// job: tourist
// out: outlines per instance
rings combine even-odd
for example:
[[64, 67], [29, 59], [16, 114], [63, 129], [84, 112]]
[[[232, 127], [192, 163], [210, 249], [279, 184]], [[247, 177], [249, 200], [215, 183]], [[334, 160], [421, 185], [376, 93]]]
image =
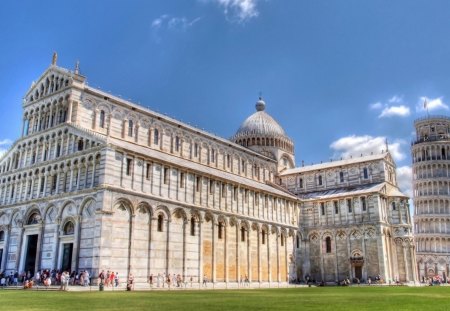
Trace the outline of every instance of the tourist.
[[190, 279], [190, 286], [192, 289], [193, 283], [193, 277], [191, 274]]
[[104, 279], [105, 283], [105, 286], [108, 287], [110, 280], [110, 276], [111, 274], [109, 270], [108, 269], [105, 277], [105, 281]]
[[116, 272], [115, 275], [114, 279], [115, 285], [115, 287], [118, 287], [119, 285], [119, 279], [118, 272]]
[[67, 273], [63, 272], [60, 277], [60, 282], [61, 282], [60, 286], [60, 290], [64, 290], [65, 285], [66, 281], [66, 274]]
[[159, 288], [160, 287], [161, 279], [161, 275], [162, 274], [158, 273], [157, 280], [157, 287]]
[[203, 279], [203, 287], [207, 287], [207, 278], [206, 274], [204, 274]]
[[133, 277], [132, 273], [130, 273], [128, 278], [127, 285], [127, 291], [131, 291], [133, 288], [134, 277]]
[[105, 275], [104, 271], [103, 269], [99, 275], [100, 283], [102, 284], [104, 283]]
[[148, 281], [151, 289], [153, 288], [153, 274], [150, 274]]
[[2, 288], [6, 287], [6, 279], [4, 275], [2, 275], [0, 281], [0, 285]]
[[115, 275], [113, 271], [112, 270], [109, 278], [109, 283], [111, 287], [115, 287], [114, 286]]

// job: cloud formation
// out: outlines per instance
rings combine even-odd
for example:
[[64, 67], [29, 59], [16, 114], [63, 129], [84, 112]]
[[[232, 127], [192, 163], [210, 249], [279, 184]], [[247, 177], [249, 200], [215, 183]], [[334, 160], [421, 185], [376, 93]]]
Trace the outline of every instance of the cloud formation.
[[[426, 97], [427, 96], [421, 96], [419, 102], [416, 107], [417, 112], [418, 111], [422, 111], [429, 110], [427, 111], [440, 110], [449, 110], [449, 106], [443, 101], [443, 97], [434, 98], [434, 99]], [[425, 104], [426, 101], [426, 106]]]
[[408, 196], [412, 199], [413, 198], [412, 181], [412, 168], [409, 166], [403, 166], [397, 168], [397, 180], [399, 188]]
[[409, 107], [403, 104], [403, 96], [394, 95], [385, 102], [376, 102], [369, 105], [370, 110], [381, 110], [380, 114], [379, 114], [378, 118], [395, 117], [395, 116], [400, 117], [405, 117], [409, 116], [411, 112]]
[[405, 117], [410, 115], [410, 108], [404, 105], [399, 105], [401, 106], [388, 106], [384, 108], [379, 116], [379, 118], [390, 117], [397, 116], [401, 117]]
[[185, 17], [174, 17], [168, 14], [164, 14], [153, 20], [151, 25], [152, 29], [156, 31], [156, 30], [163, 29], [184, 31], [191, 27], [196, 23], [201, 20], [201, 17], [193, 18], [195, 19], [190, 20]]
[[257, 2], [260, 0], [207, 0], [207, 2], [213, 2], [219, 5], [222, 9], [228, 20], [241, 23], [249, 20], [258, 16], [259, 14], [257, 7]]
[[[382, 150], [386, 151], [386, 137], [381, 136], [375, 137], [369, 135], [365, 135], [361, 136], [352, 135], [350, 136], [343, 137], [333, 142], [329, 147], [334, 150], [334, 157], [338, 157], [349, 158], [350, 156], [357, 157], [361, 155], [379, 154]], [[399, 140], [389, 144], [389, 150], [394, 159], [399, 161], [405, 159], [406, 155], [401, 151], [401, 146], [404, 142]]]
[[0, 156], [1, 158], [4, 154], [9, 148], [12, 143], [13, 142], [9, 139], [2, 139], [4, 140], [0, 140]]

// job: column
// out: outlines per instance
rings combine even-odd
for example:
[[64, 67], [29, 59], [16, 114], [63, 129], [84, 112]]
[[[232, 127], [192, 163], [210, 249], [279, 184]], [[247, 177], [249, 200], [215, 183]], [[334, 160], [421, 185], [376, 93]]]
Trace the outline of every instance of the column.
[[257, 241], [258, 245], [257, 245], [258, 263], [258, 282], [261, 283], [262, 281], [262, 274], [261, 259], [262, 261], [261, 254], [261, 233], [262, 235], [261, 230], [258, 226], [257, 231]]
[[203, 239], [202, 224], [203, 220], [201, 219], [199, 219], [198, 223], [199, 241], [199, 279], [198, 277], [199, 282], [202, 282], [203, 280]]
[[68, 107], [67, 122], [70, 123], [72, 122], [72, 118], [73, 104], [73, 100], [69, 100], [68, 103]]
[[216, 246], [215, 242], [216, 236], [215, 232], [216, 224], [215, 218], [211, 220], [212, 224], [212, 281], [214, 285], [216, 282]]

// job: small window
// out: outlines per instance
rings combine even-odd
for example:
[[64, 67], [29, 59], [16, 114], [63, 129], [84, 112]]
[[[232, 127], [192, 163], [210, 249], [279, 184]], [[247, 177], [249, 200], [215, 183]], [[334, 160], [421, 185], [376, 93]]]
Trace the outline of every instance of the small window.
[[158, 216], [157, 225], [157, 231], [159, 232], [163, 232], [163, 215], [159, 214]]
[[361, 197], [361, 199], [362, 211], [366, 211], [367, 209], [366, 199], [365, 197]]
[[241, 242], [245, 242], [246, 240], [246, 229], [243, 227], [241, 227]]
[[214, 163], [215, 161], [215, 150], [213, 149], [211, 149], [211, 162]]
[[321, 186], [323, 184], [322, 175], [319, 175], [318, 178], [318, 185]]
[[61, 146], [59, 143], [57, 146], [56, 153], [56, 157], [59, 157], [61, 153]]
[[347, 201], [348, 213], [352, 213], [352, 201], [351, 199], [347, 199]]
[[226, 184], [222, 183], [222, 187], [221, 191], [222, 193], [222, 197], [225, 198], [226, 196]]
[[392, 202], [392, 210], [395, 211], [396, 209], [396, 203], [394, 202]]
[[302, 188], [303, 188], [303, 178], [300, 178], [299, 181], [299, 187]]
[[106, 111], [102, 110], [100, 112], [100, 120], [99, 124], [100, 128], [105, 128], [105, 112]]
[[154, 143], [155, 145], [159, 145], [159, 131], [158, 129], [154, 129]]
[[238, 198], [238, 188], [236, 185], [233, 189], [234, 193], [233, 191], [234, 195], [234, 200], [235, 202]]
[[210, 194], [213, 194], [214, 192], [214, 181], [212, 180], [210, 180], [209, 185], [209, 190]]
[[5, 239], [5, 232], [4, 231], [0, 231], [0, 241], [4, 241]]
[[345, 182], [344, 181], [344, 172], [341, 171], [339, 174], [340, 182], [341, 183]]
[[338, 214], [339, 212], [339, 206], [338, 201], [335, 201], [333, 202], [334, 206], [335, 214]]
[[231, 158], [229, 154], [228, 154], [226, 158], [227, 158], [227, 168], [230, 168], [231, 164]]
[[149, 180], [151, 175], [151, 164], [147, 163], [146, 168], [146, 179]]
[[129, 176], [131, 175], [132, 167], [132, 159], [128, 158], [126, 160], [126, 175]]
[[245, 172], [245, 160], [242, 160], [241, 163], [241, 171], [244, 172]]
[[330, 237], [326, 237], [325, 241], [326, 247], [326, 253], [331, 253], [331, 239]]
[[44, 192], [45, 181], [45, 177], [42, 177], [41, 180], [41, 184], [40, 191], [41, 193]]
[[83, 145], [83, 140], [79, 140], [78, 143], [78, 151], [82, 151], [84, 146]]
[[180, 179], [179, 184], [180, 182], [180, 188], [184, 188], [185, 182], [185, 175], [182, 171], [180, 174]]
[[191, 236], [195, 236], [195, 226], [196, 224], [195, 219], [196, 218], [192, 217], [190, 223], [190, 234]]
[[281, 246], [284, 246], [284, 237], [283, 233], [280, 237], [280, 242]]
[[130, 120], [128, 122], [128, 135], [129, 137], [133, 137], [133, 122], [134, 121]]
[[201, 188], [201, 177], [197, 176], [196, 179], [196, 192], [199, 192]]
[[261, 237], [261, 244], [265, 244], [266, 242], [266, 234], [265, 230], [262, 230]]
[[198, 144], [196, 143], [194, 143], [194, 157], [198, 157]]
[[218, 227], [218, 239], [223, 239], [223, 223], [221, 222], [219, 222]]
[[299, 235], [296, 235], [296, 247], [297, 249], [300, 248], [300, 239]]
[[320, 204], [321, 210], [321, 214], [322, 216], [325, 215], [325, 206], [324, 202], [321, 202]]
[[176, 151], [178, 152], [180, 148], [180, 143], [181, 145], [180, 140], [180, 139], [177, 135], [175, 138], [175, 151]]
[[365, 168], [363, 170], [363, 175], [364, 179], [368, 179], [368, 170], [369, 169]]
[[164, 173], [163, 180], [164, 184], [168, 184], [169, 182], [169, 170], [168, 168], [164, 168]]

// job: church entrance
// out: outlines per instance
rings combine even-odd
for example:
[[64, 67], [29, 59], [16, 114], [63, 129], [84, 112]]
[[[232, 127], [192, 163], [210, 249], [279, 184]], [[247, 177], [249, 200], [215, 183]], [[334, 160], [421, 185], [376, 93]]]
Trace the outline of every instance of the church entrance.
[[28, 235], [27, 238], [27, 244], [25, 261], [24, 270], [26, 272], [30, 271], [31, 275], [34, 275], [36, 262], [37, 250], [38, 236], [37, 234], [35, 235]]
[[354, 267], [355, 271], [355, 278], [358, 278], [360, 281], [362, 278], [362, 266], [356, 266]]
[[64, 244], [63, 245], [62, 264], [62, 271], [66, 271], [71, 272], [72, 259], [73, 249], [73, 243], [66, 243]]

